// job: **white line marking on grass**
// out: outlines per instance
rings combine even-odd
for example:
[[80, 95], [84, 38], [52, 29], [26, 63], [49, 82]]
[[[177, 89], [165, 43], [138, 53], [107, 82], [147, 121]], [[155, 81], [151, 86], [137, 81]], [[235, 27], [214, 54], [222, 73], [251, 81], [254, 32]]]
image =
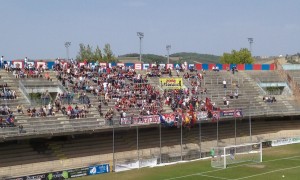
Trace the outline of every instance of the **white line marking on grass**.
[[300, 161], [300, 159], [289, 159], [287, 160], [296, 161]]
[[282, 169], [278, 169], [276, 170], [270, 171], [263, 173], [253, 175], [240, 178], [234, 179], [237, 180], [245, 179], [258, 176], [268, 174], [275, 172], [277, 172], [287, 170], [293, 169], [300, 168], [300, 166], [296, 166], [294, 167], [286, 168]]
[[[204, 172], [200, 173], [189, 174], [187, 175], [181, 176], [170, 178], [169, 178], [163, 180], [171, 180], [180, 179], [192, 176], [202, 175], [208, 173], [220, 171], [233, 168], [238, 167], [244, 166], [252, 164], [260, 164], [258, 163], [251, 163], [247, 164], [243, 164], [234, 166], [227, 167], [226, 169], [218, 169]], [[261, 162], [263, 163], [277, 161], [288, 159], [290, 159], [300, 157], [300, 156], [291, 156], [293, 157], [288, 157], [276, 159], [265, 161]]]
[[200, 176], [208, 177], [212, 178], [217, 179], [229, 180], [231, 179], [219, 177], [215, 176], [211, 176], [202, 174]]

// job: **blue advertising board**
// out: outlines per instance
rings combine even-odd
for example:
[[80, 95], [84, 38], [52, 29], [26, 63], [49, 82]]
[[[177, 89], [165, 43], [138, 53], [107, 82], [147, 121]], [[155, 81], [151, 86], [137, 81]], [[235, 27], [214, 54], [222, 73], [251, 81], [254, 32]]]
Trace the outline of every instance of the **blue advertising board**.
[[109, 164], [100, 164], [102, 165], [90, 166], [89, 168], [88, 175], [94, 175], [99, 174], [108, 173], [110, 172], [110, 168]]

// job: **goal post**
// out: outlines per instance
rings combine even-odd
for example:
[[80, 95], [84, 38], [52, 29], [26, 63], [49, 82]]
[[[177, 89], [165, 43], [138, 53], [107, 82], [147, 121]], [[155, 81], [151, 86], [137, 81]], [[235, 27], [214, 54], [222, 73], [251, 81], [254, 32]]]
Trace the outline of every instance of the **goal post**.
[[226, 168], [228, 165], [233, 164], [247, 162], [262, 162], [262, 144], [261, 142], [259, 143], [253, 143], [237, 145], [234, 145], [222, 147], [212, 147], [210, 152], [211, 158], [211, 166], [215, 168]]

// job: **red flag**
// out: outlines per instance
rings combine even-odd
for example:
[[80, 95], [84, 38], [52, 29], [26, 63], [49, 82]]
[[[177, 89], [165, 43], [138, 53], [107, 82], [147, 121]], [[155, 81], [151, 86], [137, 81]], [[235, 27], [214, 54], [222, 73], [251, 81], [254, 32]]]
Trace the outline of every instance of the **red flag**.
[[220, 111], [212, 111], [212, 120], [215, 121], [219, 120], [220, 118]]
[[213, 107], [211, 103], [211, 100], [208, 98], [206, 98], [206, 107], [208, 111], [212, 111]]

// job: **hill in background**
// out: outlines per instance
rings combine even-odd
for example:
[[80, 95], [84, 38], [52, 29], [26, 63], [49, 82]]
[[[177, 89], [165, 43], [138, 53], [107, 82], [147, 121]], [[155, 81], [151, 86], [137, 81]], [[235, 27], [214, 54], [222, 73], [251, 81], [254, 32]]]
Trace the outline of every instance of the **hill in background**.
[[220, 63], [220, 56], [205, 54], [194, 53], [188, 52], [181, 52], [179, 53], [175, 53], [170, 55], [170, 57], [178, 57], [181, 59], [179, 60], [183, 62], [185, 61], [189, 63], [197, 63], [195, 62], [202, 63]]
[[[179, 53], [175, 53], [170, 55], [170, 63], [182, 63], [186, 61], [186, 62], [191, 63], [220, 63], [220, 56], [204, 54], [194, 53], [185, 52], [181, 52]], [[167, 57], [159, 55], [151, 54], [143, 54], [142, 57], [143, 62], [146, 63], [167, 63]], [[139, 54], [135, 53], [130, 53], [132, 54], [127, 54], [119, 56], [118, 59], [119, 61], [126, 62], [135, 62], [139, 60]]]

